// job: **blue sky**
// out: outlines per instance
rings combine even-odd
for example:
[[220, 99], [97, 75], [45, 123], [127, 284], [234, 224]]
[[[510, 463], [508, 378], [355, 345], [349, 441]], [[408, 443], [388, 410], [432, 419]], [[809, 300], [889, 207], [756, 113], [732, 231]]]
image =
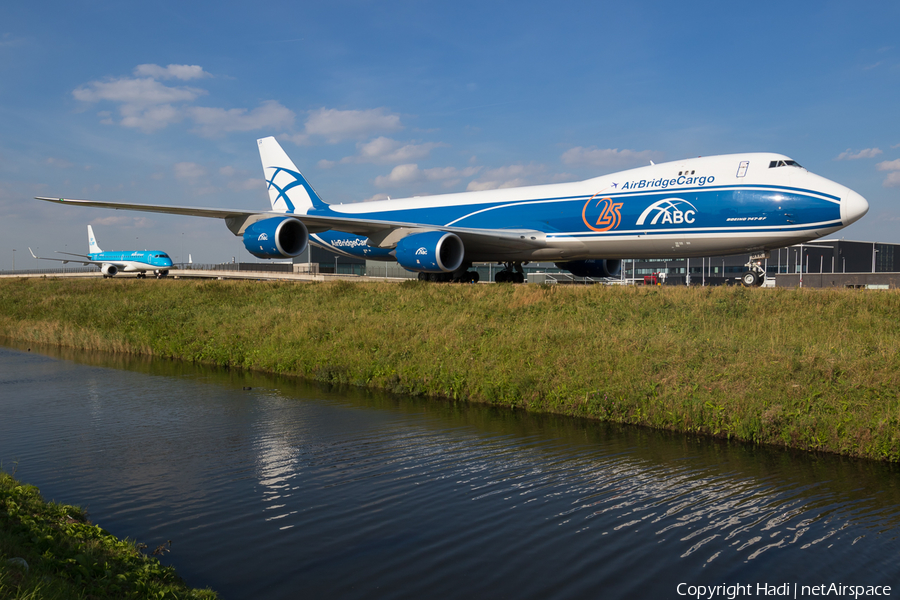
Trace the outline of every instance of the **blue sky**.
[[900, 2], [760, 2], [756, 3], [584, 2], [147, 2], [77, 1], [2, 3], [0, 19], [0, 269], [10, 269], [14, 248], [18, 265], [34, 265], [26, 248], [86, 252], [86, 225], [92, 223], [103, 250], [164, 249], [178, 261], [190, 252], [195, 262], [254, 260], [219, 220], [54, 206], [31, 199], [36, 195], [217, 207], [268, 207], [255, 139], [274, 134], [326, 202], [345, 202], [583, 179], [635, 166], [693, 156], [752, 151], [784, 152], [812, 171], [851, 187], [869, 200], [870, 214], [838, 235], [851, 239], [900, 242]]

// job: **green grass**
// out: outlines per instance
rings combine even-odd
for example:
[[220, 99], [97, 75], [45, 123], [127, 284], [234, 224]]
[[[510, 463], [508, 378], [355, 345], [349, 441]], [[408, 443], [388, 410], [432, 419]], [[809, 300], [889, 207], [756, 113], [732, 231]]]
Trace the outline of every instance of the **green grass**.
[[173, 568], [161, 565], [157, 559], [142, 552], [141, 547], [129, 540], [120, 540], [96, 525], [92, 525], [81, 508], [43, 501], [36, 487], [20, 484], [10, 474], [0, 471], [0, 598], [31, 599], [109, 598], [200, 599], [215, 599], [217, 594], [209, 590], [192, 590], [177, 577]]
[[398, 284], [336, 282], [320, 284], [215, 281], [59, 280], [19, 280], [0, 282], [0, 335], [30, 343], [48, 343], [78, 348], [137, 353], [300, 376], [309, 379], [569, 415], [889, 461], [900, 461], [900, 293], [893, 291], [653, 287], [464, 285], [427, 284], [415, 281]]

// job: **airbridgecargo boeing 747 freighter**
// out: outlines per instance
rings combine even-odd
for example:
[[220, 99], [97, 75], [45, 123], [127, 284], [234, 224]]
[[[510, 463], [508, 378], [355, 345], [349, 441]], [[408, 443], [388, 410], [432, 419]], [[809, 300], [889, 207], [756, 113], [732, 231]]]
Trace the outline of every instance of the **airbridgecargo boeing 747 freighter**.
[[[827, 236], [861, 218], [868, 210], [866, 199], [848, 188], [810, 172], [783, 154], [755, 153], [704, 157], [647, 166], [578, 182], [336, 205], [324, 203], [273, 137], [257, 140], [272, 210], [214, 209], [41, 197], [37, 199], [74, 205], [221, 218], [235, 235], [242, 236], [247, 251], [260, 258], [288, 258], [301, 254], [309, 242], [343, 254], [373, 260], [395, 260], [424, 279], [470, 281], [478, 277], [470, 268], [476, 262], [502, 262], [506, 267], [497, 273], [496, 281], [523, 282], [522, 264], [532, 261], [550, 261], [579, 276], [617, 276], [623, 258], [678, 258], [747, 253], [763, 256], [772, 249]], [[742, 279], [745, 285], [760, 285], [766, 275], [753, 259]]]

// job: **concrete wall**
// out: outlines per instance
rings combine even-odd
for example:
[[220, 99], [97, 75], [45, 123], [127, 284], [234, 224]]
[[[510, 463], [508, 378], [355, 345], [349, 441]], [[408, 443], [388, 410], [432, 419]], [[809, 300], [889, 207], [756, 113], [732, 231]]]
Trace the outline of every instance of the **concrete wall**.
[[[882, 288], [886, 286], [891, 289], [900, 288], [900, 273], [807, 273], [802, 275], [802, 287], [818, 288], [841, 287], [877, 287]], [[778, 274], [775, 278], [777, 287], [797, 288], [801, 286], [801, 274]]]

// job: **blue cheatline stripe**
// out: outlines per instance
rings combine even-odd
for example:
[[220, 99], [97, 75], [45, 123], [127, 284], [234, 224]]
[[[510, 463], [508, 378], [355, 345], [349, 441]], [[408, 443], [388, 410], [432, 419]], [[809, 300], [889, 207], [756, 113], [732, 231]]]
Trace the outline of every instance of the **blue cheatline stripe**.
[[[649, 195], [686, 195], [707, 192], [718, 192], [730, 190], [755, 191], [779, 191], [805, 194], [809, 198], [821, 199], [836, 204], [840, 204], [840, 198], [806, 189], [783, 186], [755, 185], [732, 185], [661, 189], [621, 192], [600, 192], [604, 197], [629, 198], [637, 198]], [[598, 194], [581, 194], [577, 195], [517, 200], [496, 203], [482, 202], [474, 202], [470, 205], [480, 208], [464, 215], [456, 216], [445, 224], [431, 223], [435, 225], [449, 227], [460, 221], [482, 213], [506, 208], [537, 204], [582, 200], [586, 200]], [[374, 215], [392, 213], [412, 215], [442, 210], [464, 209], [467, 204], [401, 209], [394, 209], [376, 212], [358, 213], [345, 213], [335, 210], [329, 205], [323, 205], [324, 211], [331, 214], [361, 219]], [[408, 218], [398, 220], [408, 221]]]
[[843, 221], [837, 220], [825, 221], [808, 224], [794, 225], [773, 225], [753, 227], [702, 227], [658, 229], [644, 229], [640, 228], [623, 230], [621, 229], [604, 232], [584, 232], [580, 231], [547, 233], [547, 237], [568, 237], [572, 236], [589, 237], [609, 237], [617, 235], [656, 235], [660, 234], [709, 233], [761, 233], [783, 231], [799, 231], [841, 226]]
[[557, 240], [561, 239], [574, 240], [584, 238], [595, 239], [600, 238], [615, 239], [620, 236], [632, 238], [636, 236], [686, 235], [701, 236], [715, 234], [727, 234], [750, 233], [757, 234], [780, 233], [789, 233], [819, 229], [824, 229], [841, 226], [841, 221], [834, 221], [811, 225], [799, 226], [793, 228], [783, 227], [773, 227], [765, 229], [738, 229], [718, 228], [696, 229], [674, 229], [658, 231], [654, 230], [642, 230], [599, 232], [580, 232], [547, 234], [547, 240]]

